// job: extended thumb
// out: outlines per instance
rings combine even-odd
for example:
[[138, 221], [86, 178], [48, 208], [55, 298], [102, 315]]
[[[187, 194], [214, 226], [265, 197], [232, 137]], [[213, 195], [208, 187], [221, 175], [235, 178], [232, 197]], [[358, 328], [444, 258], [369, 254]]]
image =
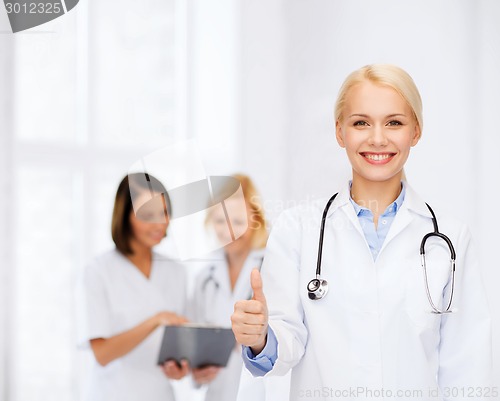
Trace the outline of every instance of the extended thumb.
[[253, 291], [253, 295], [252, 299], [265, 303], [266, 303], [266, 299], [264, 295], [262, 278], [259, 270], [257, 269], [253, 269], [251, 273], [251, 286]]

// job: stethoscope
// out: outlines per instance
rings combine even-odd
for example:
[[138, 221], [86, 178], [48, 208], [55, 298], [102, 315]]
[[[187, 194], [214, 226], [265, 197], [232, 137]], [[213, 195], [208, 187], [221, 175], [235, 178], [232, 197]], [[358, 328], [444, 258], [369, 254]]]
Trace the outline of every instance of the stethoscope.
[[201, 287], [201, 291], [204, 293], [207, 291], [207, 287], [211, 282], [217, 292], [220, 286], [219, 282], [217, 281], [214, 274], [215, 272], [216, 267], [217, 266], [213, 265], [211, 267], [210, 265], [209, 273], [208, 277], [204, 280]]
[[[427, 297], [432, 309], [432, 313], [439, 314], [452, 313], [451, 305], [453, 299], [455, 280], [455, 264], [456, 254], [451, 240], [445, 235], [439, 232], [437, 221], [436, 217], [431, 207], [426, 202], [426, 205], [431, 213], [434, 231], [423, 236], [420, 247], [421, 263], [423, 271], [426, 293]], [[445, 241], [450, 251], [451, 273], [451, 286], [450, 299], [445, 310], [441, 310], [436, 306], [432, 299], [429, 287], [426, 263], [425, 254], [425, 245], [428, 238], [436, 237]], [[338, 194], [338, 193], [330, 198], [325, 207], [322, 218], [320, 232], [318, 253], [316, 273], [316, 278], [311, 280], [307, 285], [308, 297], [312, 300], [318, 300], [325, 297], [329, 289], [327, 280], [321, 278], [321, 266], [324, 231], [327, 213], [331, 205]]]
[[[201, 286], [201, 290], [204, 294], [205, 293], [207, 292], [207, 288], [209, 284], [212, 284], [216, 293], [220, 289], [220, 284], [218, 280], [216, 279], [215, 274], [216, 267], [215, 265], [211, 265], [209, 269], [209, 273], [208, 277], [204, 280]], [[259, 268], [259, 271], [263, 261], [263, 257], [258, 257], [259, 261], [257, 264], [258, 270]], [[252, 294], [250, 293], [249, 299], [251, 298]]]

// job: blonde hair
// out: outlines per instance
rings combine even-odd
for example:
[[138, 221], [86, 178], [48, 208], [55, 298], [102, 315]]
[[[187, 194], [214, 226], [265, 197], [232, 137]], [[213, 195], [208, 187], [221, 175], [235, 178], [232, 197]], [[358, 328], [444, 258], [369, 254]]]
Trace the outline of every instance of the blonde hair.
[[262, 248], [266, 246], [268, 235], [267, 224], [262, 203], [261, 198], [253, 182], [248, 175], [241, 174], [234, 174], [233, 177], [240, 181], [245, 201], [251, 212], [252, 217], [248, 227], [253, 231], [252, 240], [252, 244], [254, 248]]
[[[231, 176], [240, 182], [244, 200], [250, 211], [250, 220], [248, 223], [248, 229], [252, 231], [251, 244], [253, 249], [257, 249], [264, 248], [266, 245], [268, 237], [268, 230], [263, 207], [260, 196], [253, 182], [248, 175], [241, 174], [235, 174]], [[205, 221], [205, 225], [210, 223], [210, 214], [208, 214]]]
[[342, 121], [343, 117], [342, 113], [344, 108], [347, 94], [352, 87], [365, 81], [369, 81], [376, 84], [388, 86], [400, 94], [412, 110], [421, 133], [423, 129], [422, 101], [418, 90], [413, 80], [409, 74], [401, 68], [397, 66], [389, 64], [372, 64], [363, 67], [351, 73], [345, 80], [339, 91], [334, 112], [335, 121]]

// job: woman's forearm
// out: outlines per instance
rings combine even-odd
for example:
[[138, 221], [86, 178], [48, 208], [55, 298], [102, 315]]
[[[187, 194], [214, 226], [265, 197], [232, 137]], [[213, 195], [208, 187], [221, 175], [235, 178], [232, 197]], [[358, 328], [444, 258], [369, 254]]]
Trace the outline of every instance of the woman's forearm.
[[170, 324], [174, 325], [178, 325], [188, 321], [183, 317], [170, 312], [160, 312], [129, 330], [108, 338], [99, 338], [90, 340], [92, 350], [97, 361], [100, 365], [105, 366], [112, 361], [129, 353], [150, 335], [158, 326]]
[[137, 346], [160, 325], [160, 319], [156, 316], [154, 316], [129, 330], [109, 338], [102, 338], [92, 339], [90, 342], [95, 358], [100, 365], [105, 366], [114, 360], [127, 354]]

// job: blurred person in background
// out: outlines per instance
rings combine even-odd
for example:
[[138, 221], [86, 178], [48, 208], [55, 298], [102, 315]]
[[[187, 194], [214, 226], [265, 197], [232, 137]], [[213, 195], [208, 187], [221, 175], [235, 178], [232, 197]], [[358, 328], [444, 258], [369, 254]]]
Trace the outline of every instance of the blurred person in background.
[[134, 173], [123, 178], [117, 190], [112, 219], [112, 237], [116, 248], [97, 257], [85, 268], [77, 289], [78, 316], [79, 320], [78, 340], [80, 345], [90, 347], [95, 359], [84, 399], [90, 401], [175, 401], [174, 393], [169, 379], [180, 379], [188, 373], [187, 364], [183, 362], [181, 368], [171, 361], [162, 366], [157, 364], [162, 335], [161, 327], [165, 325], [179, 325], [187, 321], [184, 316], [186, 304], [186, 276], [184, 267], [152, 250], [165, 238], [171, 212], [170, 201], [166, 190], [159, 180], [145, 173]]
[[[234, 303], [239, 299], [249, 299], [253, 296], [249, 279], [252, 269], [261, 267], [268, 235], [266, 220], [260, 198], [254, 183], [248, 176], [241, 174], [231, 176], [240, 182], [242, 191], [224, 200], [224, 207], [214, 207], [209, 210], [206, 220], [207, 225], [214, 230], [218, 240], [225, 246], [212, 254], [210, 258], [211, 262], [200, 272], [195, 281], [192, 304], [193, 309], [192, 316], [194, 322], [230, 328]], [[288, 399], [288, 378], [275, 378], [271, 381], [252, 378], [249, 374], [242, 373], [241, 347], [237, 345], [231, 354], [228, 364], [225, 368], [210, 366], [192, 371], [194, 381], [200, 386], [206, 385], [206, 401], [237, 401], [240, 377], [244, 377], [245, 395], [256, 401], [266, 399], [276, 401]]]

